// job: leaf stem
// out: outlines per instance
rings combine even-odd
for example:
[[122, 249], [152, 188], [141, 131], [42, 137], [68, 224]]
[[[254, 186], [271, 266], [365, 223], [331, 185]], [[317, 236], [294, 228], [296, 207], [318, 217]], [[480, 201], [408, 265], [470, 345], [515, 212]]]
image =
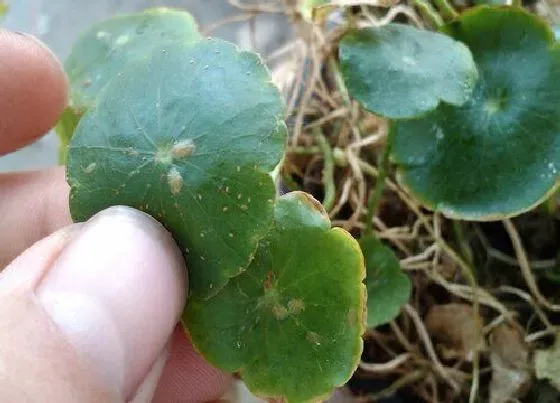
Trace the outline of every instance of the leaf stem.
[[324, 188], [325, 189], [324, 193], [323, 206], [328, 213], [334, 206], [336, 191], [334, 181], [334, 162], [332, 149], [322, 132], [320, 128], [316, 128], [313, 132], [317, 139], [320, 148], [323, 154], [324, 160], [323, 172], [322, 172]]
[[368, 198], [369, 201], [366, 219], [366, 226], [364, 231], [364, 235], [371, 235], [373, 232], [373, 226], [372, 221], [377, 212], [378, 207], [384, 188], [389, 169], [390, 161], [389, 157], [390, 155], [391, 145], [390, 136], [388, 136], [387, 141], [381, 156], [381, 160], [378, 165], [378, 174], [375, 186], [370, 192]]
[[448, 0], [434, 0], [434, 2], [445, 20], [453, 20], [457, 18], [459, 14], [457, 12]]
[[423, 17], [427, 19], [430, 23], [436, 27], [440, 27], [440, 26], [444, 25], [444, 21], [437, 11], [431, 6], [431, 4], [424, 0], [413, 0], [413, 4], [418, 8]]

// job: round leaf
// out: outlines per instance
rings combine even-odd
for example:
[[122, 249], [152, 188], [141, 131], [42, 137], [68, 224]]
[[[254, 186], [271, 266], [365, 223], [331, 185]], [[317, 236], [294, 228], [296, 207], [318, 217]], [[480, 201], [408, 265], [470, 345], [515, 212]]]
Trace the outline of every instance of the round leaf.
[[539, 19], [518, 8], [507, 7], [499, 8], [480, 7], [467, 12], [457, 21], [446, 27], [446, 31], [469, 46], [475, 58], [480, 76], [471, 99], [461, 107], [442, 104], [437, 110], [423, 118], [395, 123], [392, 158], [400, 167], [400, 180], [423, 204], [450, 217], [474, 220], [491, 220], [516, 215], [533, 207], [550, 194], [558, 180], [560, 168], [560, 111], [558, 104], [560, 89], [560, 51], [549, 28]]
[[276, 193], [269, 172], [277, 165], [283, 153], [286, 130], [283, 121], [283, 103], [264, 66], [254, 54], [239, 51], [231, 44], [218, 40], [205, 40], [193, 46], [176, 44], [163, 47], [156, 56], [139, 62], [120, 74], [105, 88], [96, 105], [87, 112], [81, 120], [69, 148], [67, 174], [71, 189], [71, 212], [74, 219], [80, 221], [109, 206], [117, 204], [128, 205], [150, 213], [169, 228], [185, 251], [189, 268], [191, 293], [206, 296], [217, 292], [229, 279], [242, 271], [256, 251], [258, 241], [265, 236], [273, 220], [273, 200]]
[[380, 115], [391, 118], [407, 118], [423, 114], [436, 108], [441, 101], [458, 105], [465, 103], [470, 96], [477, 78], [477, 71], [469, 50], [462, 44], [442, 34], [417, 29], [409, 25], [397, 24], [389, 24], [382, 27], [350, 30], [341, 40], [339, 54], [341, 71], [350, 94], [367, 109]]
[[409, 300], [411, 289], [411, 284], [407, 275], [402, 272], [399, 261], [392, 250], [375, 237], [371, 236], [366, 236], [361, 238], [359, 242], [364, 256], [367, 271], [366, 282], [368, 299], [367, 304], [367, 326], [371, 328], [384, 324], [394, 319], [399, 313], [401, 306]]
[[71, 53], [65, 63], [65, 67], [71, 86], [71, 103], [73, 109], [83, 112], [93, 104], [101, 89], [114, 77], [125, 68], [148, 57], [153, 50], [166, 43], [191, 43], [201, 40], [203, 36], [198, 32], [196, 23], [189, 13], [182, 11], [165, 8], [153, 8], [140, 13], [116, 17], [102, 22], [91, 27], [74, 45]]
[[244, 273], [231, 280], [216, 296], [208, 300], [190, 299], [184, 320], [197, 349], [213, 364], [228, 371], [241, 371], [244, 380], [254, 394], [272, 398], [283, 398], [289, 402], [304, 402], [328, 395], [334, 388], [346, 382], [356, 368], [361, 354], [365, 298], [363, 259], [357, 242], [345, 231], [339, 228], [331, 229], [328, 217], [318, 202], [304, 192], [295, 192], [282, 196], [277, 202], [275, 212], [275, 226], [268, 237], [262, 241], [255, 258]]

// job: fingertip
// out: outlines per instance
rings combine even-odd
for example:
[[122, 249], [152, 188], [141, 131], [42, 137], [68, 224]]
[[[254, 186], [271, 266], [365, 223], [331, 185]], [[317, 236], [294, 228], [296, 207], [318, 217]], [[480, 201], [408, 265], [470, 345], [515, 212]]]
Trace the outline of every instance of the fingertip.
[[191, 402], [210, 402], [219, 400], [226, 393], [232, 382], [232, 376], [215, 368], [205, 361], [201, 355], [196, 352], [180, 324], [173, 333], [171, 352], [158, 385], [153, 402], [157, 403], [176, 402], [186, 403]]
[[186, 297], [187, 282], [184, 261], [170, 234], [157, 221], [145, 214], [127, 207], [120, 206], [111, 208], [99, 213], [82, 226], [79, 232], [65, 248], [41, 281], [35, 292], [38, 301], [44, 310], [76, 349], [92, 360], [92, 369], [102, 377], [112, 390], [120, 390], [123, 396], [130, 397], [138, 387], [155, 361], [167, 344], [183, 309]]
[[0, 95], [0, 155], [20, 148], [32, 142], [46, 133], [55, 123], [67, 104], [68, 94], [67, 80], [62, 66], [54, 54], [41, 42], [33, 36], [0, 29]]

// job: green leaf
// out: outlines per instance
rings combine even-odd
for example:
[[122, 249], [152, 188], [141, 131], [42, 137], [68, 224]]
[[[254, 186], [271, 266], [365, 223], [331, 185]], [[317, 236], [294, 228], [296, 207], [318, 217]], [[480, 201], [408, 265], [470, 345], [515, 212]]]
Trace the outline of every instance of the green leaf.
[[262, 241], [255, 258], [246, 272], [231, 280], [219, 294], [208, 300], [193, 299], [189, 301], [184, 319], [196, 348], [213, 364], [228, 371], [240, 371], [245, 382], [255, 395], [272, 398], [283, 398], [288, 402], [316, 401], [347, 381], [357, 366], [362, 350], [363, 317], [365, 308], [364, 265], [358, 243], [345, 231], [339, 228], [332, 229], [327, 214], [315, 199], [303, 192], [294, 192], [283, 196], [277, 202], [275, 212], [275, 226], [268, 237]]
[[70, 143], [72, 137], [79, 122], [81, 118], [82, 114], [76, 111], [69, 107], [67, 107], [63, 112], [56, 126], [55, 127], [55, 131], [58, 135], [60, 141], [59, 154], [59, 160], [63, 165], [66, 161], [67, 149]]
[[0, 0], [0, 20], [1, 22], [7, 12], [9, 7], [8, 6], [8, 5], [4, 3]]
[[271, 82], [268, 72], [256, 55], [238, 51], [235, 46], [221, 40], [209, 39], [193, 45], [166, 45], [150, 58], [139, 61], [118, 75], [102, 92], [96, 105], [84, 115], [69, 148], [67, 172], [71, 190], [71, 214], [76, 221], [84, 220], [101, 210], [116, 204], [127, 205], [150, 213], [170, 229], [186, 252], [191, 294], [207, 296], [219, 291], [231, 277], [243, 271], [255, 253], [259, 240], [265, 236], [273, 220], [274, 185], [270, 174], [283, 155], [286, 130], [283, 120], [283, 103], [278, 91]]
[[81, 116], [92, 106], [102, 90], [117, 74], [128, 67], [150, 56], [154, 50], [167, 43], [192, 43], [202, 40], [195, 21], [189, 13], [161, 7], [146, 10], [140, 13], [115, 17], [98, 23], [85, 32], [74, 45], [64, 66], [70, 82], [70, 105], [66, 110], [57, 125], [55, 130], [60, 139], [59, 160], [65, 162], [67, 147]]
[[493, 220], [516, 215], [535, 206], [551, 194], [559, 178], [560, 162], [560, 110], [557, 106], [560, 92], [560, 51], [549, 28], [537, 17], [518, 8], [506, 7], [497, 8], [479, 7], [466, 12], [459, 20], [446, 27], [446, 32], [469, 46], [473, 54], [480, 76], [471, 99], [461, 107], [442, 104], [437, 110], [423, 118], [395, 123], [392, 159], [399, 165], [401, 183], [424, 205], [449, 217], [472, 220]]
[[85, 32], [74, 45], [71, 53], [65, 63], [65, 67], [71, 86], [71, 107], [84, 113], [95, 101], [100, 92], [110, 80], [127, 67], [143, 60], [147, 57], [156, 49], [167, 43], [193, 43], [201, 40], [203, 36], [198, 32], [196, 23], [189, 13], [182, 11], [165, 8], [153, 8], [140, 13], [115, 17], [95, 25]]
[[461, 106], [470, 97], [477, 78], [477, 71], [469, 50], [462, 44], [442, 34], [417, 29], [409, 25], [397, 24], [389, 24], [382, 27], [351, 30], [342, 38], [339, 49], [340, 67], [350, 95], [361, 103], [368, 110], [389, 118], [407, 118], [423, 114], [436, 108], [441, 101]]
[[367, 324], [368, 328], [372, 328], [388, 322], [394, 319], [399, 313], [401, 306], [407, 302], [410, 296], [411, 290], [411, 284], [407, 275], [402, 272], [399, 261], [392, 250], [383, 244], [380, 240], [373, 236], [363, 236], [359, 241], [364, 257], [367, 271], [366, 282], [368, 299], [367, 304]]

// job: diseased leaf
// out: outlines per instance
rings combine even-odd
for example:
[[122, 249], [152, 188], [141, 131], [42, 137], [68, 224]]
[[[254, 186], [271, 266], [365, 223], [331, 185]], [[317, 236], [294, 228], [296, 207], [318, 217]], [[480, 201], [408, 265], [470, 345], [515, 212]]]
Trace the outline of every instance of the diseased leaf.
[[259, 240], [265, 236], [272, 224], [275, 189], [269, 173], [278, 164], [284, 149], [286, 130], [283, 121], [283, 103], [277, 90], [271, 83], [267, 70], [255, 54], [238, 51], [233, 44], [213, 39], [201, 41], [195, 45], [164, 45], [155, 56], [135, 63], [117, 75], [104, 90], [96, 103], [82, 118], [69, 148], [67, 174], [71, 189], [71, 212], [75, 221], [83, 221], [99, 211], [115, 204], [127, 205], [148, 212], [171, 230], [187, 255], [191, 295], [206, 297], [218, 292], [230, 278], [242, 272], [255, 253]]
[[471, 99], [461, 107], [443, 104], [435, 111], [419, 119], [397, 122], [392, 133], [394, 137], [392, 157], [399, 167], [400, 180], [423, 205], [449, 217], [472, 220], [495, 220], [517, 215], [534, 207], [549, 196], [558, 182], [560, 167], [560, 110], [557, 106], [560, 89], [560, 49], [555, 43], [551, 30], [537, 17], [515, 7], [480, 7], [465, 12], [460, 19], [446, 27], [445, 31], [471, 48], [480, 76]]
[[74, 45], [70, 54], [64, 65], [70, 84], [70, 95], [69, 106], [65, 111], [56, 127], [56, 132], [60, 139], [59, 159], [64, 163], [67, 147], [81, 116], [92, 106], [102, 90], [116, 75], [128, 67], [149, 57], [154, 50], [167, 43], [192, 43], [202, 40], [195, 21], [188, 12], [160, 7], [146, 10], [140, 13], [120, 16], [103, 21], [87, 30]]
[[359, 241], [364, 258], [367, 271], [366, 284], [368, 297], [367, 304], [367, 327], [372, 328], [384, 324], [394, 319], [398, 314], [402, 305], [407, 302], [410, 297], [411, 289], [411, 284], [407, 275], [401, 271], [400, 263], [392, 250], [386, 246], [379, 240], [373, 236], [364, 236]]
[[71, 86], [71, 105], [73, 109], [83, 112], [89, 108], [94, 103], [100, 92], [110, 80], [129, 66], [146, 59], [153, 51], [168, 43], [193, 43], [201, 40], [202, 36], [197, 29], [197, 24], [189, 13], [182, 11], [165, 8], [154, 8], [135, 14], [120, 16], [104, 21], [90, 28], [74, 45], [71, 53], [65, 63], [65, 67]]
[[490, 346], [491, 354], [490, 358], [492, 369], [492, 379], [490, 385], [490, 403], [508, 403], [524, 397], [531, 388], [532, 380], [532, 372], [529, 347], [518, 330], [511, 326], [503, 324], [495, 328], [490, 335]]
[[441, 305], [433, 305], [428, 312], [425, 319], [426, 327], [428, 331], [438, 343], [438, 350], [445, 359], [455, 359], [460, 358], [471, 362], [474, 351], [482, 350], [484, 345], [483, 334], [483, 320], [480, 316], [476, 316], [472, 305], [457, 303], [450, 303]]
[[351, 96], [360, 102], [367, 109], [385, 117], [397, 119], [421, 115], [436, 108], [442, 102], [458, 105], [464, 104], [471, 95], [477, 76], [477, 70], [472, 57], [467, 47], [445, 35], [418, 29], [405, 24], [390, 24], [377, 28], [353, 29], [341, 39], [339, 54], [341, 70]]
[[348, 380], [357, 366], [362, 350], [361, 336], [364, 330], [365, 288], [362, 282], [365, 274], [363, 260], [358, 243], [345, 231], [339, 228], [331, 229], [330, 222], [321, 205], [309, 195], [302, 192], [293, 192], [281, 197], [276, 204], [274, 228], [266, 239], [262, 241], [255, 257], [244, 273], [234, 278], [215, 296], [206, 300], [190, 299], [184, 320], [196, 348], [213, 364], [228, 371], [240, 371], [250, 390], [260, 396], [283, 398], [288, 402], [317, 401], [318, 396], [326, 396]]

